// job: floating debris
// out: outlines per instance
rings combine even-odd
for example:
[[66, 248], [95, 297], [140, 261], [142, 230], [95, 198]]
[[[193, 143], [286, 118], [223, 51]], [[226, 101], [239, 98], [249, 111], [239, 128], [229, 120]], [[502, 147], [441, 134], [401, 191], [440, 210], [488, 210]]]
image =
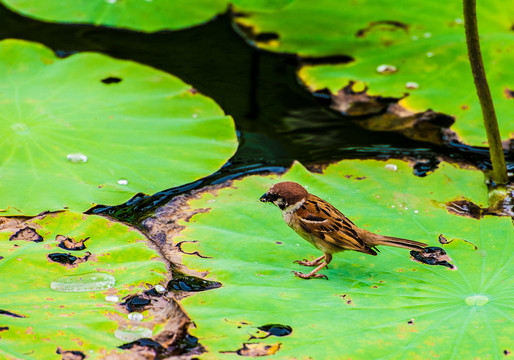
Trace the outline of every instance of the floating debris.
[[407, 82], [406, 84], [406, 88], [409, 89], [417, 89], [419, 88], [419, 84], [415, 82]]
[[120, 185], [128, 185], [128, 180], [126, 179], [120, 179], [116, 182]]
[[115, 285], [115, 278], [110, 274], [99, 272], [94, 272], [86, 274], [65, 276], [53, 281], [50, 286], [53, 290], [61, 292], [74, 292], [107, 290]]

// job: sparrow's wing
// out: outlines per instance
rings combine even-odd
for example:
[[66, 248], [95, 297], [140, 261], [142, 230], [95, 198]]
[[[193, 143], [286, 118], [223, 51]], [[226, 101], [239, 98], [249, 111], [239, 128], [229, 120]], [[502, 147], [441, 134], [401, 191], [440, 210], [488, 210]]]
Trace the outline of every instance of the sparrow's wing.
[[334, 252], [341, 251], [345, 249], [357, 251], [372, 255], [377, 255], [377, 252], [368, 246], [359, 236], [357, 226], [351, 222], [348, 218], [333, 206], [327, 202], [314, 195], [309, 194], [305, 202], [296, 212], [300, 226], [304, 231], [317, 237], [322, 243], [323, 247]]

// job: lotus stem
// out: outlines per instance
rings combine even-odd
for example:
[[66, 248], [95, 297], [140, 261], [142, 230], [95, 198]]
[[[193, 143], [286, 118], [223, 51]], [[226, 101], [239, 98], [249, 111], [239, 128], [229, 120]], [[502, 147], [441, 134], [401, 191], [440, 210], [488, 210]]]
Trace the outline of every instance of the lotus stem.
[[493, 169], [491, 178], [496, 185], [505, 185], [508, 181], [507, 170], [496, 116], [490, 90], [487, 81], [481, 53], [479, 41], [476, 11], [476, 0], [463, 0], [466, 39], [469, 59], [477, 93], [480, 103], [490, 151], [490, 155]]

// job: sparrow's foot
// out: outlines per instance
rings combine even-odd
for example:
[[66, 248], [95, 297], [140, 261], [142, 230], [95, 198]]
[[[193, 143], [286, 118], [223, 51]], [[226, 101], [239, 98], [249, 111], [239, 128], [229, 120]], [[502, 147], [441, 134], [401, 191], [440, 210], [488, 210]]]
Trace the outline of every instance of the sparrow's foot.
[[320, 265], [323, 260], [324, 260], [325, 256], [324, 255], [312, 261], [308, 261], [307, 259], [300, 260], [296, 260], [292, 263], [296, 263], [305, 266], [311, 267]]
[[293, 271], [294, 275], [297, 277], [304, 279], [319, 278], [323, 278], [328, 280], [328, 278], [326, 275], [320, 274], [315, 273], [315, 274], [310, 273], [308, 274], [300, 273], [302, 272]]
[[317, 260], [309, 261], [306, 259], [302, 259], [304, 260], [296, 260], [292, 263], [296, 263], [305, 266], [311, 267], [319, 265], [319, 262], [315, 261]]

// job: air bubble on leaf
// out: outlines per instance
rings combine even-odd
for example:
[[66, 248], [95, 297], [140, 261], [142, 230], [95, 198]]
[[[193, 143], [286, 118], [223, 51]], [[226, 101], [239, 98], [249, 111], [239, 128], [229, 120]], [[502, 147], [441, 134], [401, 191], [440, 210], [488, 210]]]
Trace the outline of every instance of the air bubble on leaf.
[[143, 320], [144, 317], [143, 314], [136, 312], [132, 312], [128, 314], [128, 318], [129, 320], [138, 322]]
[[67, 160], [73, 163], [83, 163], [87, 162], [88, 158], [85, 154], [79, 153], [71, 153], [67, 155]]
[[417, 89], [419, 88], [419, 84], [415, 82], [407, 82], [406, 84], [406, 88], [409, 89]]
[[162, 285], [159, 284], [155, 286], [154, 289], [159, 293], [164, 293], [166, 290], [166, 288]]
[[424, 38], [431, 38], [432, 36], [433, 35], [429, 32], [425, 32], [423, 35]]
[[432, 52], [427, 52], [426, 55], [428, 57], [433, 57], [434, 55], [434, 53]]
[[142, 327], [134, 327], [136, 328], [131, 328], [117, 329], [114, 334], [116, 338], [122, 340], [122, 341], [131, 342], [137, 340], [141, 338], [150, 338], [154, 335], [153, 334], [152, 330]]
[[474, 296], [470, 296], [465, 299], [466, 304], [470, 306], [482, 306], [488, 303], [489, 299], [488, 297], [481, 295], [472, 295]]
[[381, 74], [391, 74], [396, 72], [397, 70], [396, 66], [384, 64], [377, 67], [377, 72]]
[[128, 180], [126, 179], [120, 179], [116, 182], [120, 185], [128, 185]]
[[119, 301], [119, 297], [115, 295], [109, 295], [105, 297], [105, 301], [110, 302], [117, 303]]
[[110, 274], [99, 272], [85, 274], [65, 276], [52, 281], [50, 285], [51, 289], [61, 292], [74, 292], [107, 290], [115, 285], [115, 278]]
[[19, 134], [23, 134], [28, 133], [29, 129], [27, 125], [23, 123], [16, 123], [12, 125], [11, 128], [13, 130], [17, 133]]
[[385, 167], [388, 170], [393, 171], [397, 171], [398, 169], [397, 165], [393, 164], [386, 164]]

